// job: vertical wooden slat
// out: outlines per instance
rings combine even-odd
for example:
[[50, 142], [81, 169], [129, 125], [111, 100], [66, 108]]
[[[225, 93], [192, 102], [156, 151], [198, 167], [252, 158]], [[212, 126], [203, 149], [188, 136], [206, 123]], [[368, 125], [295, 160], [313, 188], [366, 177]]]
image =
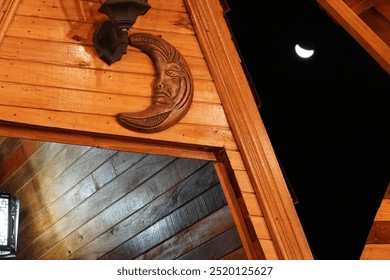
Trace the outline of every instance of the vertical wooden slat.
[[224, 164], [220, 162], [215, 162], [215, 167], [224, 192], [226, 198], [229, 206], [231, 210], [233, 218], [237, 227], [238, 233], [239, 234], [248, 259], [259, 259], [264, 258], [264, 255], [261, 255], [260, 252], [257, 252], [253, 244], [248, 228], [246, 224], [245, 219], [234, 192], [232, 184], [230, 180]]

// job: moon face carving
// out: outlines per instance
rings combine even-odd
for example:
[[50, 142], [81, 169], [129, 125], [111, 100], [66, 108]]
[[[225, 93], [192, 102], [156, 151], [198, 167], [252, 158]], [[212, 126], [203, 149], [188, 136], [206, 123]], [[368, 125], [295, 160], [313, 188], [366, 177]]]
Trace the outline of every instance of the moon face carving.
[[187, 63], [182, 55], [170, 44], [159, 36], [147, 33], [134, 33], [129, 36], [129, 45], [137, 48], [144, 52], [152, 59], [156, 72], [156, 76], [153, 87], [152, 101], [150, 106], [144, 110], [139, 112], [124, 112], [117, 115], [118, 122], [123, 126], [131, 130], [147, 133], [152, 133], [161, 131], [175, 124], [186, 115], [191, 105], [193, 98], [193, 81], [191, 73]]

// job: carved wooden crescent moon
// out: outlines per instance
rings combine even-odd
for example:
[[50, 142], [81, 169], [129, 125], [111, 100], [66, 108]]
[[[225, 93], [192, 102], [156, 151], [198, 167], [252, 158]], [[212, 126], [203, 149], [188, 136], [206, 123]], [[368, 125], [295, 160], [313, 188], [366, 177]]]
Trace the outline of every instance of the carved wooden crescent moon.
[[179, 51], [159, 36], [154, 35], [147, 33], [134, 33], [129, 36], [129, 45], [136, 47], [148, 55], [153, 61], [156, 71], [156, 78], [154, 82], [153, 89], [152, 102], [150, 106], [144, 110], [139, 112], [130, 112], [118, 113], [117, 118], [118, 122], [123, 126], [131, 130], [147, 133], [159, 132], [173, 125], [183, 118], [188, 111], [191, 105], [193, 97], [193, 81], [191, 73], [187, 63]]

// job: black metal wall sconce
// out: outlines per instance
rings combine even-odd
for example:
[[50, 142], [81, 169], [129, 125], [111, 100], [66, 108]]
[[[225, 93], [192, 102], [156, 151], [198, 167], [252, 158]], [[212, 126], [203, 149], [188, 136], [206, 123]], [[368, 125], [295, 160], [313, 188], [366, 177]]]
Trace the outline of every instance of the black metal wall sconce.
[[19, 216], [20, 202], [19, 198], [12, 196], [8, 193], [0, 193], [0, 259], [10, 259], [16, 257], [17, 243], [18, 232]]
[[98, 11], [108, 16], [110, 18], [99, 25], [94, 34], [93, 40], [93, 44], [100, 58], [110, 65], [115, 62], [120, 60], [123, 55], [127, 53], [128, 39], [128, 31], [133, 24], [135, 23], [138, 16], [145, 14], [151, 7], [146, 0], [106, 0], [99, 2], [102, 4]]

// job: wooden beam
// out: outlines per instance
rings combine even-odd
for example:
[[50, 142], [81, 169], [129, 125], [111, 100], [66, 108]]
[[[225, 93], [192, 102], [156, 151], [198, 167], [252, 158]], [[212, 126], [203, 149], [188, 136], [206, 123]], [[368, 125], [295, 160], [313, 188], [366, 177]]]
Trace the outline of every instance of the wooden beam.
[[343, 0], [317, 0], [321, 7], [337, 22], [371, 55], [380, 65], [384, 70], [390, 74], [390, 47], [359, 17], [357, 13], [352, 10]]
[[232, 35], [225, 20], [223, 9], [218, 1], [202, 0], [184, 0], [191, 18], [197, 35], [219, 92], [221, 100], [244, 163], [255, 191], [258, 202], [261, 208], [277, 252], [277, 259], [313, 259], [311, 252], [279, 166], [273, 149], [255, 103], [254, 98], [241, 64], [240, 57], [232, 39]]
[[366, 244], [390, 244], [390, 221], [375, 221], [373, 225], [370, 232], [366, 242]]
[[355, 13], [359, 15], [364, 12], [375, 6], [385, 2], [387, 2], [387, 0], [344, 0], [344, 1]]
[[216, 159], [215, 152], [221, 149], [210, 147], [211, 148], [188, 145], [181, 146], [176, 143], [166, 143], [143, 141], [138, 140], [131, 137], [109, 137], [105, 135], [82, 133], [77, 134], [71, 131], [61, 130], [50, 130], [40, 127], [16, 125], [12, 123], [0, 122], [0, 135], [9, 137], [29, 139], [62, 143], [69, 144], [91, 146], [100, 148], [151, 154], [172, 156], [215, 161]]
[[221, 162], [215, 162], [215, 168], [217, 173], [229, 207], [231, 210], [232, 216], [237, 228], [239, 235], [247, 256], [249, 260], [254, 259], [265, 258], [264, 254], [261, 255], [255, 248], [246, 224], [244, 216], [234, 193], [233, 187], [228, 175], [225, 164]]

